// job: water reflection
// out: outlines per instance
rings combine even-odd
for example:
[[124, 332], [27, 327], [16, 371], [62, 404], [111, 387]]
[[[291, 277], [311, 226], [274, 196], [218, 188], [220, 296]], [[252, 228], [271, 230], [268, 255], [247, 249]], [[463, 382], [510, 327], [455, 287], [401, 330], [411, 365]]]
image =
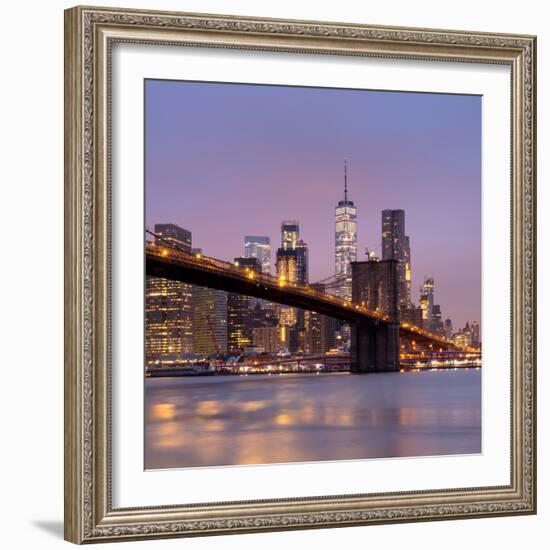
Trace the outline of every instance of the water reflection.
[[473, 370], [463, 370], [357, 376], [346, 374], [195, 378], [146, 379], [146, 468], [162, 468], [368, 458], [449, 454], [479, 453], [481, 449], [481, 372]]

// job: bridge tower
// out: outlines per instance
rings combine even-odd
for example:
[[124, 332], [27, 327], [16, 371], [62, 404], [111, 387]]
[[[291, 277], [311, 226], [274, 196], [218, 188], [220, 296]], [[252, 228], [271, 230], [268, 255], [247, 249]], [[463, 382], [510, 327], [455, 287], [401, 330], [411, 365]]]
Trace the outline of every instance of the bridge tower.
[[399, 351], [400, 347], [399, 332], [399, 299], [398, 260], [392, 260], [352, 262], [352, 301], [361, 304], [370, 309], [379, 311], [389, 317], [388, 321], [367, 320], [351, 324], [351, 346], [350, 350], [351, 372], [358, 373], [398, 371], [399, 367]]

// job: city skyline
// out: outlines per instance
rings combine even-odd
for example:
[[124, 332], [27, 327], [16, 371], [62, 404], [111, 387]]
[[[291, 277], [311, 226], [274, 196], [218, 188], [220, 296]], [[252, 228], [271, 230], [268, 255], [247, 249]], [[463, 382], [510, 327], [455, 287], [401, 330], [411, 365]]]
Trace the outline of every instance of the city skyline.
[[[243, 255], [245, 235], [269, 236], [274, 251], [280, 242], [279, 230], [282, 219], [296, 219], [300, 225], [300, 237], [308, 244], [311, 283], [334, 274], [334, 206], [343, 199], [343, 158], [349, 158], [348, 192], [358, 211], [358, 260], [365, 260], [365, 247], [381, 255], [380, 217], [382, 209], [405, 209], [408, 233], [412, 252], [412, 300], [418, 302], [418, 289], [426, 276], [433, 277], [444, 318], [450, 317], [457, 328], [467, 321], [480, 321], [481, 264], [480, 175], [480, 100], [474, 97], [299, 88], [147, 81], [146, 140], [147, 226], [165, 222], [175, 223], [193, 232], [193, 246], [202, 248], [205, 254], [228, 259]], [[365, 147], [363, 155], [349, 153], [357, 150], [357, 141], [370, 141], [369, 125], [382, 129], [384, 114], [394, 132], [392, 150], [402, 146], [399, 164], [373, 158], [372, 148]], [[332, 133], [315, 135], [307, 122], [318, 128], [317, 114], [330, 104], [337, 113], [326, 111]], [[374, 115], [365, 119], [365, 134], [358, 140], [357, 123], [349, 116], [360, 107]], [[415, 150], [426, 152], [427, 143], [432, 143], [433, 162], [413, 162]], [[282, 124], [292, 116], [298, 134], [282, 140]], [[436, 180], [447, 180], [447, 185], [415, 185], [428, 170]], [[268, 143], [258, 160], [259, 151], [250, 134], [257, 140], [261, 128]], [[320, 151], [332, 144], [335, 154], [315, 155], [316, 145]], [[253, 102], [255, 117], [245, 116], [244, 106]], [[373, 134], [388, 144], [388, 128]], [[406, 187], [397, 174], [409, 168]], [[228, 141], [228, 127], [240, 140]], [[403, 150], [403, 135], [414, 142]], [[428, 115], [419, 128], [419, 113]], [[194, 131], [191, 141], [184, 132], [190, 128]], [[222, 110], [216, 96], [223, 93]], [[425, 149], [412, 146], [420, 140]], [[426, 137], [420, 129], [434, 134]], [[270, 261], [274, 272], [274, 253]]]

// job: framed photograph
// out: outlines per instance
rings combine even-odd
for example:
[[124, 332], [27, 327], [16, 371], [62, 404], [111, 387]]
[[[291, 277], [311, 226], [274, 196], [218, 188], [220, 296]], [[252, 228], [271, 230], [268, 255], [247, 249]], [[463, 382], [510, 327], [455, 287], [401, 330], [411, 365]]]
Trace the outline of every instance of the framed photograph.
[[536, 38], [531, 36], [99, 8], [77, 7], [65, 11], [65, 539], [80, 543], [526, 514], [536, 512], [535, 415], [535, 96]]

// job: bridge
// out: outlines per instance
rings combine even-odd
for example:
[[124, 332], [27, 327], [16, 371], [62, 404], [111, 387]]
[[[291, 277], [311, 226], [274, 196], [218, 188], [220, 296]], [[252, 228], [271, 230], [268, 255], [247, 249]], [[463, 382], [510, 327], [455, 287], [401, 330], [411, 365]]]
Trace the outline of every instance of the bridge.
[[399, 369], [399, 338], [404, 337], [412, 341], [441, 349], [458, 349], [455, 344], [441, 336], [411, 324], [394, 319], [385, 313], [367, 308], [364, 303], [355, 303], [312, 288], [229, 262], [206, 256], [200, 253], [195, 254], [176, 248], [170, 244], [158, 242], [146, 242], [146, 275], [164, 278], [245, 295], [285, 305], [313, 311], [350, 323], [352, 328], [351, 365], [352, 372], [377, 372]]

